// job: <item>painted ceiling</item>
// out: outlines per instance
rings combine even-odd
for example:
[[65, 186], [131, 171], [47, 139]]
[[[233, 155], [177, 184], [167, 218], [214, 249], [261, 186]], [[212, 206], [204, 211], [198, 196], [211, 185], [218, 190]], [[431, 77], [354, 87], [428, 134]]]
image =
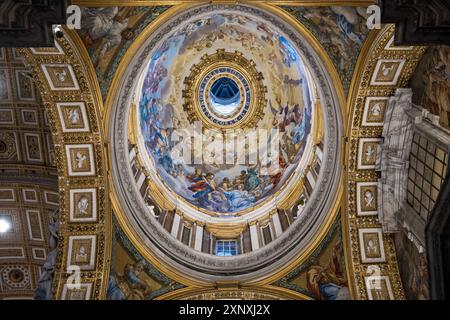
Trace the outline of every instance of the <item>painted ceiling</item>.
[[[175, 30], [156, 48], [151, 56], [140, 91], [139, 108], [138, 114], [142, 140], [158, 175], [172, 191], [190, 203], [203, 209], [226, 214], [238, 212], [259, 204], [282, 188], [301, 161], [311, 129], [314, 84], [299, 52], [280, 30], [264, 21], [249, 15], [228, 12], [216, 13], [184, 22]], [[206, 112], [213, 124], [212, 129], [227, 129], [223, 117], [233, 119], [234, 128], [248, 130], [264, 129], [268, 130], [279, 129], [268, 139], [279, 139], [279, 159], [269, 159], [279, 164], [277, 169], [274, 164], [263, 172], [261, 161], [254, 163], [250, 161], [205, 161], [201, 164], [189, 163], [177, 151], [183, 143], [193, 143], [194, 153], [201, 154], [202, 150], [190, 140], [174, 139], [176, 130], [193, 131], [196, 123], [183, 108], [183, 80], [189, 75], [190, 69], [206, 55], [213, 55], [218, 50], [243, 53], [244, 58], [254, 62], [257, 71], [261, 73], [266, 90], [266, 98], [261, 105], [263, 117], [254, 121], [255, 127], [249, 128], [242, 123], [247, 116], [243, 108], [242, 115], [237, 112], [233, 118], [219, 112], [224, 106], [217, 103], [217, 96], [212, 92], [214, 88], [226, 98], [228, 94], [220, 83], [229, 75], [239, 77], [238, 70], [217, 69], [219, 79], [209, 87], [211, 92], [198, 95], [193, 99], [211, 99], [212, 109]], [[245, 88], [245, 84], [253, 80], [243, 76], [242, 99], [253, 100], [257, 93]], [[249, 141], [249, 157], [257, 157], [258, 148], [253, 141]], [[203, 150], [210, 141], [204, 141], [202, 146]], [[239, 102], [233, 100], [231, 106]]]
[[51, 135], [49, 118], [44, 106], [40, 93], [33, 81], [31, 69], [27, 66], [23, 57], [16, 49], [0, 48], [0, 212], [0, 221], [7, 226], [0, 234], [0, 299], [31, 299], [38, 284], [39, 280], [47, 271], [44, 262], [52, 250], [49, 238], [49, 226], [54, 218], [54, 212], [59, 208], [59, 199], [53, 139]]

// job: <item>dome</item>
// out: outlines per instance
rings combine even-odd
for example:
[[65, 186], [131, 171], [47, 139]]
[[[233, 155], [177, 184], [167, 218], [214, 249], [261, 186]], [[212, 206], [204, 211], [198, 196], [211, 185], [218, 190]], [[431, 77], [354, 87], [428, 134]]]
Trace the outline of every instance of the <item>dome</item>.
[[143, 39], [126, 72], [111, 120], [113, 175], [126, 229], [135, 235], [136, 245], [150, 256], [156, 255], [163, 263], [203, 281], [240, 277], [249, 279], [273, 269], [307, 249], [322, 225], [328, 222], [340, 179], [338, 164], [339, 151], [340, 109], [331, 79], [318, 55], [303, 34], [272, 13], [250, 5], [199, 5], [171, 17], [147, 38]]

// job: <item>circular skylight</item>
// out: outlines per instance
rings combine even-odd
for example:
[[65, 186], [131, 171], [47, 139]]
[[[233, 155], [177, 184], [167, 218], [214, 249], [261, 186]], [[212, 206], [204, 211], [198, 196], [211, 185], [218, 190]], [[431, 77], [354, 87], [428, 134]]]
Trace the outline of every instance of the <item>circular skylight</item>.
[[240, 92], [239, 88], [237, 84], [233, 79], [227, 77], [223, 77], [216, 80], [212, 85], [210, 89], [210, 102], [214, 110], [221, 115], [227, 116], [235, 112], [239, 106], [240, 100]]
[[164, 265], [202, 281], [259, 279], [280, 268], [309, 250], [319, 231], [330, 223], [340, 181], [340, 138], [342, 134], [339, 106], [331, 79], [317, 54], [300, 32], [293, 32], [292, 26], [273, 13], [250, 5], [198, 5], [168, 20], [141, 45], [140, 53], [130, 60], [113, 113], [111, 131], [114, 179], [118, 203], [124, 209], [118, 213], [146, 256], [155, 257]]

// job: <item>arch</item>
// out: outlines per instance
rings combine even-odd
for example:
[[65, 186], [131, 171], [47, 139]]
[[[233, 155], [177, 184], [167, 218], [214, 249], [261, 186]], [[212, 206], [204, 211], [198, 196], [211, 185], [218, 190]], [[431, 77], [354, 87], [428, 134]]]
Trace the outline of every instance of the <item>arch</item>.
[[228, 299], [251, 300], [311, 300], [311, 298], [305, 295], [283, 288], [268, 285], [266, 286], [235, 288], [225, 288], [220, 290], [205, 288], [195, 288], [189, 287], [174, 291], [157, 298], [157, 300], [207, 300]]
[[[378, 103], [381, 108], [390, 96], [394, 95], [396, 89], [405, 87], [424, 51], [423, 47], [392, 47], [392, 39], [394, 35], [394, 25], [387, 25], [381, 30], [372, 32], [359, 58], [352, 82], [352, 88], [348, 100], [348, 123], [345, 154], [346, 208], [347, 215], [343, 215], [344, 234], [348, 235], [346, 241], [348, 274], [353, 285], [354, 299], [376, 299], [376, 289], [382, 290], [378, 298], [395, 300], [405, 298], [397, 264], [395, 249], [391, 235], [383, 233], [382, 226], [378, 220], [378, 181], [380, 177], [377, 167], [376, 145], [382, 140], [384, 110], [380, 119], [368, 119], [368, 113], [371, 107]], [[378, 242], [379, 253], [372, 257], [365, 251], [370, 240]], [[371, 208], [364, 205], [365, 197], [368, 193]]]
[[[133, 85], [127, 82], [127, 78], [133, 79], [138, 71], [139, 65], [133, 59], [140, 56], [144, 53], [148, 53], [151, 48], [142, 46], [146, 41], [154, 43], [147, 39], [153, 37], [160, 40], [161, 35], [155, 32], [161, 26], [179, 13], [188, 11], [193, 6], [181, 5], [164, 13], [151, 25], [144, 30], [126, 54], [118, 68], [109, 93], [106, 102], [108, 116], [106, 132], [110, 133], [110, 139], [117, 142], [127, 140], [121, 134], [125, 128], [113, 127], [119, 113], [124, 120], [129, 99], [122, 93], [127, 92], [128, 97]], [[294, 27], [294, 32], [291, 28], [288, 33], [295, 34], [300, 34], [305, 37], [319, 59], [324, 62], [321, 72], [326, 73], [329, 83], [333, 83], [333, 95], [327, 92], [328, 98], [333, 100], [335, 106], [339, 109], [338, 122], [334, 123], [333, 128], [340, 132], [334, 133], [333, 139], [340, 139], [343, 134], [344, 126], [341, 113], [345, 113], [345, 96], [337, 73], [328, 56], [315, 38], [300, 24], [292, 17], [276, 6], [263, 4], [252, 4], [251, 8], [267, 12]], [[154, 247], [154, 242], [148, 240], [144, 246], [135, 229], [135, 225], [130, 223], [123, 211], [123, 203], [127, 206], [131, 203], [118, 196], [118, 189], [128, 192], [114, 183], [111, 182], [114, 211], [117, 215], [119, 223], [143, 256], [173, 278], [187, 285], [211, 285], [211, 280], [206, 281], [200, 280], [190, 273], [188, 278], [180, 268], [171, 267], [166, 258], [161, 252], [157, 255], [147, 248], [147, 244]], [[297, 264], [305, 259], [317, 243], [324, 237], [337, 213], [337, 207], [342, 195], [342, 175], [335, 175], [333, 184], [336, 188], [332, 196], [332, 204], [322, 211], [329, 214], [311, 241], [307, 248], [292, 254], [290, 262]], [[281, 266], [275, 274], [260, 275], [248, 281], [253, 285], [258, 285], [269, 283], [275, 276], [280, 277], [293, 266], [290, 264]], [[151, 235], [164, 237], [164, 245], [157, 248], [165, 247], [166, 243], [170, 243], [170, 254], [179, 254], [183, 249], [176, 244], [163, 234], [159, 227], [155, 226]], [[118, 149], [112, 151], [111, 156], [116, 158], [113, 162], [125, 164], [125, 159], [122, 155], [122, 151]], [[183, 254], [184, 260], [193, 259], [198, 263], [203, 263], [198, 260], [205, 260], [202, 254]], [[138, 199], [133, 197], [132, 205], [140, 205]], [[341, 159], [338, 155], [338, 161], [332, 161], [333, 165], [339, 166]], [[119, 179], [113, 176], [113, 181], [124, 181], [123, 177]], [[293, 241], [293, 234], [291, 238], [286, 236], [285, 241]], [[332, 151], [338, 154], [342, 151], [338, 148]], [[329, 169], [329, 173], [338, 171]], [[256, 255], [252, 261], [256, 263]], [[135, 188], [130, 185], [129, 190]], [[115, 142], [114, 147], [119, 145]], [[147, 223], [151, 224], [148, 218]], [[125, 166], [123, 170], [128, 170]], [[269, 250], [274, 250], [273, 246]]]
[[[55, 146], [55, 156], [59, 178], [60, 213], [58, 251], [53, 284], [56, 299], [100, 299], [105, 297], [106, 293], [109, 269], [111, 220], [111, 212], [109, 206], [107, 175], [108, 171], [106, 146], [103, 131], [103, 107], [98, 84], [93, 67], [77, 34], [69, 30], [64, 30], [64, 37], [57, 39], [55, 48], [47, 49], [21, 49], [21, 52], [32, 69], [33, 76], [40, 91], [48, 115]], [[80, 288], [72, 287], [74, 270], [80, 268]], [[78, 208], [80, 199], [85, 204]]]

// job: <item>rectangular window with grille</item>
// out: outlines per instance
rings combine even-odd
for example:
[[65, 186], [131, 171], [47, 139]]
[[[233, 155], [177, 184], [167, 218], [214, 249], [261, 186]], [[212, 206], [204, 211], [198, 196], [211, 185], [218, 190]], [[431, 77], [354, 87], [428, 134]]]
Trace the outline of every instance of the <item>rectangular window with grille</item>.
[[215, 255], [220, 256], [234, 256], [238, 254], [238, 245], [236, 240], [217, 240], [216, 242]]

